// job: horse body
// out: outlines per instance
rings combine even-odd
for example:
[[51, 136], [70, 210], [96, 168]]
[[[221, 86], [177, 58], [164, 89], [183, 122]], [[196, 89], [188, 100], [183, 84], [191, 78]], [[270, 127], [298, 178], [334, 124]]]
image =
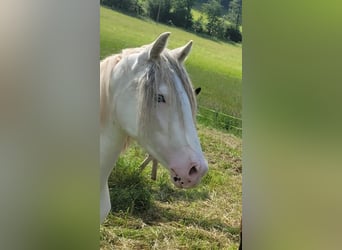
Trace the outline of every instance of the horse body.
[[196, 99], [192, 89], [192, 85], [184, 68], [183, 62], [190, 51], [192, 45], [191, 41], [183, 47], [173, 50], [169, 50], [165, 48], [170, 33], [163, 33], [152, 44], [138, 48], [125, 50], [121, 54], [111, 56], [101, 61], [100, 68], [101, 77], [100, 84], [101, 103], [100, 160], [101, 171], [100, 180], [100, 219], [102, 223], [110, 210], [109, 191], [107, 181], [117, 159], [122, 150], [128, 145], [129, 139], [134, 139], [151, 155], [163, 165], [169, 169], [172, 182], [179, 188], [190, 188], [196, 186], [208, 169], [207, 163], [204, 158], [195, 127]]

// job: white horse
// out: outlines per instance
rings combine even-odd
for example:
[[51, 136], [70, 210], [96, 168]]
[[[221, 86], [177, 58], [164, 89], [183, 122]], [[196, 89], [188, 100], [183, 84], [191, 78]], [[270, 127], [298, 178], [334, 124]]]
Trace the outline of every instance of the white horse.
[[208, 170], [207, 162], [204, 158], [195, 127], [196, 100], [192, 85], [183, 64], [191, 49], [192, 45], [192, 40], [184, 46], [173, 50], [166, 49], [167, 42], [170, 32], [162, 33], [152, 44], [136, 48], [123, 50], [120, 54], [109, 56], [100, 62], [100, 126], [100, 222], [102, 223], [111, 209], [108, 184], [108, 178], [121, 152], [128, 144], [130, 139], [134, 139], [155, 159], [168, 168], [173, 183], [180, 188], [190, 188], [196, 186]]

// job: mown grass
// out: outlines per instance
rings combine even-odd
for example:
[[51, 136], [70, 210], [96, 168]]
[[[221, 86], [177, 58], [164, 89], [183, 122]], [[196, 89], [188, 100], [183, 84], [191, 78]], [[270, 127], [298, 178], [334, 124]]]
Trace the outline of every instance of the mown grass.
[[[150, 180], [150, 166], [140, 173], [138, 167], [146, 155], [136, 143], [124, 154], [120, 158], [110, 178], [110, 185], [113, 211], [100, 229], [100, 243], [101, 249], [237, 249], [239, 228], [239, 221], [241, 217], [241, 138], [209, 128], [198, 124], [199, 135], [210, 169], [199, 186], [194, 189], [184, 190], [175, 188], [170, 181], [168, 171], [159, 165], [156, 181]], [[120, 195], [116, 194], [120, 188]]]
[[169, 42], [169, 48], [174, 48], [182, 46], [190, 40], [194, 41], [193, 49], [186, 63], [186, 67], [195, 87], [202, 86], [202, 91], [198, 99], [200, 105], [241, 118], [242, 101], [241, 94], [242, 62], [242, 49], [241, 45], [235, 45], [219, 41], [215, 41], [201, 37], [177, 28], [156, 23], [149, 20], [145, 20], [131, 17], [101, 6], [100, 11], [100, 33], [101, 59], [111, 54], [120, 52], [123, 48], [136, 47], [150, 43], [161, 33], [167, 31], [172, 32]]

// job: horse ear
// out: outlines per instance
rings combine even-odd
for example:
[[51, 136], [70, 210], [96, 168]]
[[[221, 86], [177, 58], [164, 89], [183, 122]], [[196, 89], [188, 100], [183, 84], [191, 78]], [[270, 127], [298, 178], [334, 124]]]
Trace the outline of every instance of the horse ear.
[[152, 44], [152, 46], [149, 52], [149, 59], [157, 59], [162, 51], [164, 50], [167, 44], [168, 38], [171, 33], [169, 32], [164, 32], [166, 33], [162, 33]]
[[199, 95], [200, 91], [201, 93], [201, 87], [199, 87], [195, 89], [195, 92], [196, 96]]
[[171, 52], [180, 63], [184, 62], [191, 50], [193, 41], [191, 39], [185, 46], [172, 50]]

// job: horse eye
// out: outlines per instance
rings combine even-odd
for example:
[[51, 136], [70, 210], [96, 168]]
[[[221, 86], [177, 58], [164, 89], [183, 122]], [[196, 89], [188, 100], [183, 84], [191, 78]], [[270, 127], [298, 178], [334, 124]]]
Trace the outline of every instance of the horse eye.
[[157, 98], [159, 104], [161, 102], [165, 103], [165, 99], [163, 95], [159, 94], [158, 95], [158, 100]]

